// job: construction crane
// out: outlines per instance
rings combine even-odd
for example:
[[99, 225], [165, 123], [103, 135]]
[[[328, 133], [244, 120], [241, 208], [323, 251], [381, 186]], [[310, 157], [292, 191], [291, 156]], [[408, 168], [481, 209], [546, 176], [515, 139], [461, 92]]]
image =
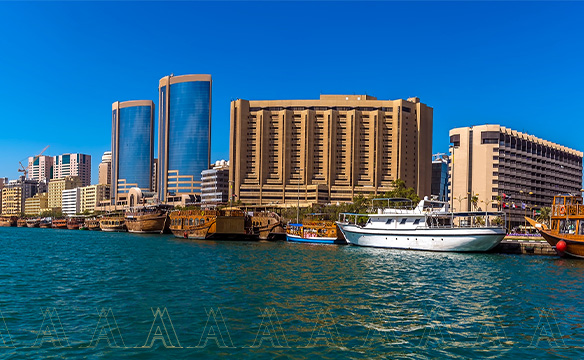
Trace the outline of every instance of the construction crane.
[[[27, 177], [28, 169], [30, 165], [30, 162], [28, 166], [24, 167], [24, 166], [20, 160], [19, 162], [21, 168], [17, 170], [19, 171], [17, 172], [23, 172], [24, 174], [25, 180]], [[47, 145], [38, 155], [34, 156], [34, 157], [31, 163], [34, 164], [34, 163], [50, 146], [51, 145]]]

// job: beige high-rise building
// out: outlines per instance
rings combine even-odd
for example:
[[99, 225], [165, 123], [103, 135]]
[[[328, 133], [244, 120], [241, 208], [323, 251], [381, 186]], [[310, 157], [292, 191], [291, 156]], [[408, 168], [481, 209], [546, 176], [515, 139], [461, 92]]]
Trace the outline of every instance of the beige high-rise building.
[[81, 188], [81, 203], [80, 212], [89, 211], [93, 212], [97, 209], [104, 200], [110, 200], [110, 185], [104, 184], [98, 184]]
[[102, 157], [102, 161], [99, 165], [98, 170], [98, 184], [111, 184], [112, 179], [111, 175], [112, 155], [112, 151], [105, 151]]
[[58, 179], [54, 179], [49, 182], [48, 189], [48, 207], [51, 209], [62, 209], [62, 194], [63, 190], [73, 189], [77, 187], [81, 187], [82, 185], [81, 179], [77, 176], [66, 176], [68, 177]]
[[230, 174], [231, 192], [244, 203], [294, 205], [299, 201], [302, 205], [351, 201], [357, 194], [380, 193], [392, 190], [392, 180], [403, 179], [408, 187], [413, 187], [420, 196], [430, 195], [432, 148], [433, 109], [424, 104], [417, 98], [394, 100], [379, 100], [369, 95], [321, 95], [319, 100], [290, 100], [258, 101], [238, 100], [231, 102]]
[[53, 164], [54, 158], [51, 156], [42, 155], [37, 157], [28, 157], [28, 179], [35, 180], [46, 183], [51, 179], [51, 175], [53, 168]]
[[48, 193], [39, 193], [30, 198], [25, 200], [25, 215], [40, 215], [44, 211], [49, 210], [48, 205]]
[[583, 153], [545, 140], [498, 125], [481, 125], [450, 130], [450, 155], [451, 203], [457, 211], [466, 211], [472, 208], [470, 200], [474, 194], [478, 197], [478, 207], [482, 210], [488, 209], [493, 211], [499, 208], [506, 212], [511, 221], [510, 227], [525, 224], [524, 216], [533, 210], [545, 206], [551, 206], [554, 195], [565, 193], [579, 193], [582, 186], [582, 163]]

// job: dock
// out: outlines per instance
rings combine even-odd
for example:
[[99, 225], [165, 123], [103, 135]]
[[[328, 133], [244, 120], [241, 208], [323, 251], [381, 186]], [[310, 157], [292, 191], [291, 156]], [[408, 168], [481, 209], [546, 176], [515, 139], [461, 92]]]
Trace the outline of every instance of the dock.
[[550, 244], [540, 237], [535, 238], [521, 237], [507, 237], [491, 251], [495, 253], [514, 254], [541, 255], [546, 255], [557, 256], [557, 254]]

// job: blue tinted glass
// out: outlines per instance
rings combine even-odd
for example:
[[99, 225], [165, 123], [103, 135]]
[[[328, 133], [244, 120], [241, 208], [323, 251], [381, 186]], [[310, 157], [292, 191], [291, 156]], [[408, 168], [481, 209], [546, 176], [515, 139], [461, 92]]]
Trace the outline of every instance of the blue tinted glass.
[[70, 155], [62, 155], [62, 164], [69, 164], [70, 162]]
[[120, 109], [119, 120], [118, 166], [118, 179], [125, 179], [126, 183], [137, 184], [140, 189], [150, 189], [151, 173], [151, 137], [152, 131], [151, 122], [152, 108], [149, 106], [135, 106]]
[[[160, 90], [159, 107], [159, 130], [158, 159], [157, 170], [158, 174], [163, 174], [165, 166], [165, 157], [163, 154], [165, 148], [166, 138], [166, 132], [165, 128], [166, 124], [166, 86], [162, 86]], [[164, 185], [165, 181], [165, 177], [163, 175], [159, 175], [158, 182], [158, 186], [157, 191], [162, 194], [166, 193]]]
[[209, 107], [210, 95], [210, 83], [205, 81], [179, 83], [170, 85], [169, 139], [168, 150], [168, 170], [178, 170], [180, 176], [191, 175], [195, 181], [200, 181], [202, 171], [207, 169], [209, 164], [209, 137], [210, 131], [209, 127], [210, 111]]

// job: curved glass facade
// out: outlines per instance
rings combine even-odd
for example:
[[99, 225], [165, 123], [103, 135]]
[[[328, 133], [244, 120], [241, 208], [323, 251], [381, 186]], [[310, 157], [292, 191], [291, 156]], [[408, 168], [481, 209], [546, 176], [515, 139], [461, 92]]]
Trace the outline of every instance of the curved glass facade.
[[[167, 159], [168, 177], [175, 178], [168, 181], [167, 191], [178, 195], [182, 193], [193, 193], [193, 188], [201, 185], [192, 183], [201, 181], [201, 171], [208, 169], [210, 158], [209, 150], [210, 134], [210, 97], [211, 85], [209, 81], [192, 81], [172, 84], [170, 86], [168, 109], [168, 126], [166, 130], [168, 134], [167, 143], [168, 148]], [[162, 87], [161, 92], [165, 92], [167, 87]]]
[[152, 145], [153, 126], [152, 122], [153, 110], [152, 106], [133, 106], [119, 109], [119, 131], [117, 151], [117, 180], [124, 179], [126, 184], [135, 184], [142, 189], [150, 189], [151, 185], [152, 161]]

